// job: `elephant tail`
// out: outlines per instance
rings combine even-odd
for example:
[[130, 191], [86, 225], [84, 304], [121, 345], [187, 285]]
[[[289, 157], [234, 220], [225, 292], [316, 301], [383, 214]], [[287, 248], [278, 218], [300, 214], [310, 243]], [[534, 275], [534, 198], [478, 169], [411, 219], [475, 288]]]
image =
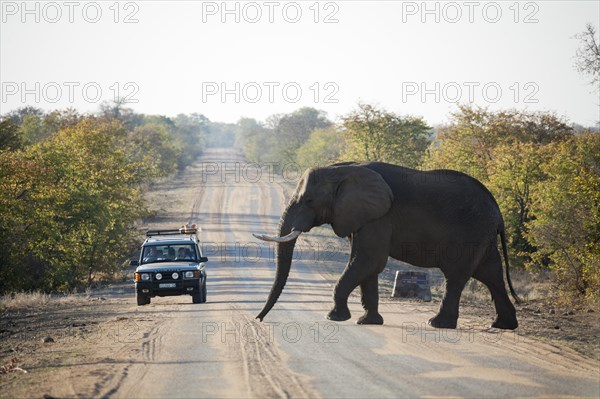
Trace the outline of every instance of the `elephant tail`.
[[509, 288], [512, 296], [517, 304], [522, 303], [521, 299], [516, 294], [511, 281], [509, 271], [509, 263], [507, 249], [505, 233], [503, 226], [499, 231], [503, 253], [506, 269], [506, 275]]

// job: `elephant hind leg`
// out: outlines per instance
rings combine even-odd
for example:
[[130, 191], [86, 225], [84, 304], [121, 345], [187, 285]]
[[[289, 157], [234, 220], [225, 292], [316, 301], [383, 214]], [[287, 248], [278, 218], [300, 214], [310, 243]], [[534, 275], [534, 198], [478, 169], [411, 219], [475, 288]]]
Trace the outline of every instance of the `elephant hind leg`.
[[473, 277], [484, 284], [490, 290], [497, 314], [497, 317], [492, 327], [496, 328], [514, 330], [519, 326], [516, 317], [516, 311], [508, 296], [504, 282], [503, 275], [503, 271], [501, 259], [498, 251], [495, 247], [488, 256], [475, 271]]
[[446, 291], [437, 315], [429, 320], [429, 324], [433, 327], [438, 328], [447, 328], [452, 329], [456, 328], [459, 315], [459, 308], [460, 298], [464, 287], [469, 277], [459, 276], [450, 276], [446, 275]]

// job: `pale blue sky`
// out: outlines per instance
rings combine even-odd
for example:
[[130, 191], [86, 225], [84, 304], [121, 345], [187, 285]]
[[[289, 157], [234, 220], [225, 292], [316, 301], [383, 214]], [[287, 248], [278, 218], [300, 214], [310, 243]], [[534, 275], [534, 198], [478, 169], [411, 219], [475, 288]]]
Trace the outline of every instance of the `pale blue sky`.
[[[111, 100], [117, 91], [138, 101], [129, 105], [138, 112], [169, 115], [198, 112], [215, 121], [235, 122], [242, 116], [263, 120], [271, 114], [289, 112], [306, 105], [325, 110], [332, 119], [349, 112], [361, 101], [377, 104], [400, 114], [422, 115], [431, 125], [445, 122], [458, 101], [499, 108], [511, 108], [553, 111], [579, 124], [592, 125], [600, 119], [598, 94], [574, 68], [572, 61], [579, 43], [572, 37], [590, 22], [600, 28], [600, 1], [571, 1], [427, 2], [427, 14], [421, 2], [384, 1], [226, 2], [231, 13], [224, 15], [222, 2], [183, 1], [179, 2], [146, 1], [124, 2], [75, 2], [71, 9], [62, 2], [27, 2], [29, 13], [24, 12], [21, 1], [2, 1], [0, 51], [1, 113], [29, 104], [48, 109], [72, 106], [82, 111], [96, 111], [101, 100]], [[230, 90], [223, 100], [222, 89]], [[134, 23], [123, 23], [127, 16]]]

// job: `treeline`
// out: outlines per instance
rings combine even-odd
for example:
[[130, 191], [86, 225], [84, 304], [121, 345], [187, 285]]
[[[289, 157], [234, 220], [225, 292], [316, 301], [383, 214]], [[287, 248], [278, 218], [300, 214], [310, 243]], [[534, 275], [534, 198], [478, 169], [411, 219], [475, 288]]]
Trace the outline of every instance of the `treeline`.
[[432, 128], [420, 117], [399, 115], [367, 104], [360, 104], [357, 108], [334, 123], [321, 111], [311, 108], [302, 108], [293, 113], [273, 116], [262, 122], [251, 119], [241, 119], [237, 124], [236, 143], [251, 161], [276, 163], [281, 166], [294, 162], [303, 168], [343, 161], [383, 161], [420, 169], [452, 169], [465, 172], [477, 178], [489, 188], [497, 199], [504, 216], [513, 264], [531, 270], [552, 270], [556, 276], [557, 292], [563, 301], [600, 300], [600, 133], [574, 125], [552, 113], [509, 110], [493, 112], [479, 107], [459, 106], [445, 126]]
[[247, 158], [255, 162], [271, 162], [281, 166], [291, 163], [296, 163], [302, 167], [309, 167], [347, 160], [361, 161], [376, 160], [402, 164], [413, 167], [419, 167], [434, 131], [420, 117], [400, 116], [362, 103], [358, 109], [342, 117], [342, 121], [337, 124], [328, 119], [325, 113], [313, 108], [302, 108], [292, 113], [273, 115], [263, 122], [248, 118], [242, 118], [237, 125], [236, 145], [243, 150]]
[[334, 122], [323, 112], [313, 108], [302, 108], [292, 113], [275, 115], [263, 121], [243, 117], [235, 124], [211, 122], [200, 113], [173, 117], [137, 114], [119, 104], [103, 105], [96, 115], [83, 115], [71, 110], [47, 112], [29, 106], [0, 117], [0, 292], [40, 289], [51, 293], [84, 288], [94, 281], [110, 276], [119, 269], [135, 242], [136, 224], [148, 214], [142, 196], [154, 180], [173, 174], [186, 167], [207, 147], [239, 147], [252, 162], [277, 164], [280, 170], [291, 162], [303, 168], [345, 161], [383, 161], [420, 169], [453, 169], [463, 171], [477, 178], [490, 189], [498, 201], [504, 216], [513, 264], [531, 270], [551, 270], [556, 277], [557, 291], [563, 301], [600, 300], [600, 133], [575, 126], [552, 113], [506, 110], [494, 112], [473, 106], [459, 106], [445, 126], [431, 127], [420, 117], [396, 114], [368, 104], [363, 104]]
[[148, 213], [143, 198], [144, 191], [157, 179], [175, 173], [193, 161], [212, 138], [210, 132], [215, 126], [201, 114], [181, 115], [171, 118], [162, 116], [137, 114], [119, 104], [105, 105], [94, 115], [82, 115], [71, 109], [46, 113], [33, 107], [26, 107], [2, 116], [0, 120], [0, 293], [22, 290], [42, 290], [48, 292], [65, 292], [85, 288], [96, 280], [109, 277], [121, 267], [124, 259], [131, 251], [140, 221]]

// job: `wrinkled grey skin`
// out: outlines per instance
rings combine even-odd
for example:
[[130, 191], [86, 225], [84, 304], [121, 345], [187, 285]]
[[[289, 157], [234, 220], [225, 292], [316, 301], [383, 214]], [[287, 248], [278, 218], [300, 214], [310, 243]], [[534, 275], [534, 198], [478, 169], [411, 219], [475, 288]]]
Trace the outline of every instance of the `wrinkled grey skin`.
[[[498, 205], [489, 191], [478, 180], [459, 172], [444, 170], [424, 172], [383, 163], [344, 163], [306, 171], [280, 220], [279, 237], [284, 237], [293, 231], [307, 232], [317, 225], [330, 224], [337, 236], [349, 238], [351, 249], [350, 259], [334, 290], [334, 306], [327, 316], [329, 320], [344, 321], [351, 317], [347, 304], [349, 295], [359, 285], [361, 289], [361, 300], [365, 313], [358, 319], [357, 324], [383, 324], [383, 319], [378, 310], [378, 274], [383, 271], [389, 256], [419, 267], [439, 267], [446, 277], [446, 292], [437, 315], [428, 322], [436, 328], [456, 328], [461, 292], [471, 276], [487, 286], [492, 295], [497, 315], [493, 328], [514, 329], [518, 326], [515, 309], [508, 296], [504, 283], [501, 259], [496, 239], [500, 235], [505, 258], [507, 278], [512, 295], [518, 301], [509, 278], [503, 220]], [[290, 241], [277, 244], [276, 276], [267, 301], [257, 318], [262, 320], [279, 298], [289, 274], [296, 237]]]

